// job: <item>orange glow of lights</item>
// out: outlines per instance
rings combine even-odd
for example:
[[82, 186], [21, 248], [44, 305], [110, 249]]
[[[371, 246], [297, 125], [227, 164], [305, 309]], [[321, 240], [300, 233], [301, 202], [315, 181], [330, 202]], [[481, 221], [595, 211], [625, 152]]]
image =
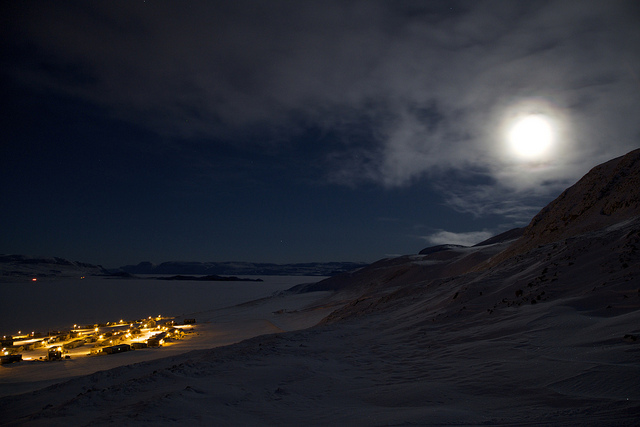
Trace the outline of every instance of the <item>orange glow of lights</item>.
[[37, 281], [37, 278], [32, 278], [32, 280], [33, 282]]

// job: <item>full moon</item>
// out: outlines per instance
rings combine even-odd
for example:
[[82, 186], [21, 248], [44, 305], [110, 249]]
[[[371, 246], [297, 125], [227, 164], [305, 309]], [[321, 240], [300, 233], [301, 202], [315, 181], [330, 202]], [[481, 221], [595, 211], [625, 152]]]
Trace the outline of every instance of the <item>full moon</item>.
[[536, 160], [542, 157], [550, 148], [553, 142], [554, 136], [554, 131], [548, 118], [542, 114], [531, 114], [519, 118], [510, 126], [507, 137], [513, 154], [523, 160]]

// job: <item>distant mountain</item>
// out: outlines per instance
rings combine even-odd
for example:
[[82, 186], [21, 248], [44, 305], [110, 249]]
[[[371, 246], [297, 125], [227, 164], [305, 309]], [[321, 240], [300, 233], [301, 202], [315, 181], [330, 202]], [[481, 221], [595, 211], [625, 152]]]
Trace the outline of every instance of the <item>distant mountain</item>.
[[174, 281], [202, 281], [200, 282], [219, 281], [229, 282], [231, 281], [235, 282], [239, 281], [248, 282], [262, 282], [262, 279], [241, 278], [234, 276], [219, 276], [217, 275], [199, 276], [173, 275], [175, 276], [166, 276], [158, 277], [157, 280]]
[[[551, 244], [551, 248], [546, 256], [548, 261], [559, 248], [567, 252], [564, 259], [576, 258], [578, 247], [591, 248], [594, 240], [604, 235], [617, 239], [615, 244], [603, 244], [602, 247], [615, 253], [599, 253], [595, 257], [627, 259], [620, 254], [630, 248], [635, 251], [638, 239], [637, 230], [640, 225], [640, 149], [595, 167], [576, 183], [538, 213], [527, 227], [510, 230], [470, 247], [448, 244], [425, 248], [418, 254], [380, 260], [364, 268], [326, 279], [317, 283], [301, 285], [293, 288], [292, 292], [304, 292], [324, 290], [345, 292], [345, 298], [355, 295], [379, 295], [393, 292], [410, 284], [415, 285], [447, 280], [494, 268], [503, 262], [506, 266], [521, 264], [521, 268], [529, 262], [540, 262], [532, 257]], [[508, 282], [519, 283], [521, 279], [512, 278]], [[620, 263], [628, 266], [632, 264], [628, 260]]]
[[332, 276], [364, 267], [367, 263], [344, 262], [280, 264], [269, 263], [235, 262], [166, 262], [156, 265], [149, 262], [142, 262], [136, 265], [127, 265], [117, 269], [106, 269], [101, 266], [57, 257], [37, 257], [25, 255], [9, 254], [0, 254], [0, 279], [8, 280], [61, 277], [101, 276], [128, 277], [137, 274], [177, 275], [228, 276], [247, 275], [320, 276]]
[[8, 279], [6, 280], [41, 278], [60, 277], [77, 277], [95, 275], [104, 275], [109, 273], [102, 266], [76, 261], [72, 261], [57, 257], [38, 257], [10, 254], [0, 255], [0, 279]]
[[156, 265], [149, 262], [142, 262], [136, 265], [128, 265], [120, 267], [121, 271], [132, 274], [158, 274], [187, 275], [270, 275], [331, 276], [339, 274], [366, 266], [366, 263], [346, 262], [306, 263], [285, 264], [240, 262], [165, 262]]
[[478, 243], [472, 246], [468, 246], [453, 244], [443, 244], [429, 247], [422, 249], [419, 253], [419, 255], [426, 255], [437, 252], [460, 248], [477, 247], [490, 245], [512, 241], [522, 236], [525, 229], [523, 228], [516, 228], [509, 230]]

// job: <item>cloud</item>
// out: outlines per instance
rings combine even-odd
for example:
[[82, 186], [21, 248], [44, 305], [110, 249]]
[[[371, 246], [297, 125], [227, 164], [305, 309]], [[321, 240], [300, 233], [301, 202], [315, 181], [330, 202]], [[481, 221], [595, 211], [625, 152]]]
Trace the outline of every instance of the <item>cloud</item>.
[[454, 244], [466, 246], [470, 246], [488, 239], [494, 235], [487, 231], [463, 232], [459, 233], [442, 230], [423, 237], [427, 242], [433, 245], [450, 244]]
[[[8, 28], [13, 55], [19, 59], [7, 72], [16, 80], [98, 105], [118, 120], [129, 121], [169, 137], [239, 141], [238, 135], [259, 135], [259, 144], [293, 140], [310, 126], [337, 135], [328, 146], [324, 157], [328, 181], [354, 187], [370, 182], [391, 189], [426, 180], [443, 191], [449, 204], [462, 211], [520, 216], [533, 209], [521, 200], [547, 198], [588, 171], [595, 164], [638, 147], [640, 102], [638, 9], [634, 2], [432, 2], [370, 1], [274, 2], [251, 1], [170, 3], [147, 2], [42, 4], [16, 13]], [[506, 154], [500, 128], [513, 109], [547, 107], [562, 124], [562, 137], [551, 157], [536, 166], [515, 161]], [[37, 61], [16, 52], [44, 52]], [[465, 178], [469, 174], [486, 183], [481, 185]], [[461, 181], [451, 182], [453, 176], [463, 176]]]
[[509, 221], [510, 226], [521, 226], [526, 225], [542, 206], [548, 202], [547, 198], [543, 196], [535, 197], [529, 195], [515, 194], [507, 189], [496, 186], [479, 186], [475, 187], [462, 185], [455, 189], [442, 187], [440, 189], [444, 196], [445, 204], [458, 212], [472, 214], [475, 218], [490, 216], [499, 216]]

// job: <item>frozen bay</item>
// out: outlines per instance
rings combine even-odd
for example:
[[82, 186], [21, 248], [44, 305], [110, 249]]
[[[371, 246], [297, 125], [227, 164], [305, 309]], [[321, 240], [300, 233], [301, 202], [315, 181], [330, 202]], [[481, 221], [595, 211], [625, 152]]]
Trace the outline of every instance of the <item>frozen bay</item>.
[[276, 292], [287, 289], [298, 284], [320, 281], [325, 277], [307, 276], [245, 276], [252, 279], [261, 278], [263, 282], [241, 281], [212, 281], [208, 282], [192, 281], [167, 281], [141, 276], [141, 278], [128, 279], [102, 277], [41, 279], [36, 282], [17, 281], [1, 283], [4, 304], [0, 309], [0, 334], [5, 335], [35, 331], [46, 332], [51, 329], [68, 329], [74, 325], [113, 322], [122, 319], [137, 319], [150, 316], [180, 316], [218, 309], [269, 296]]

